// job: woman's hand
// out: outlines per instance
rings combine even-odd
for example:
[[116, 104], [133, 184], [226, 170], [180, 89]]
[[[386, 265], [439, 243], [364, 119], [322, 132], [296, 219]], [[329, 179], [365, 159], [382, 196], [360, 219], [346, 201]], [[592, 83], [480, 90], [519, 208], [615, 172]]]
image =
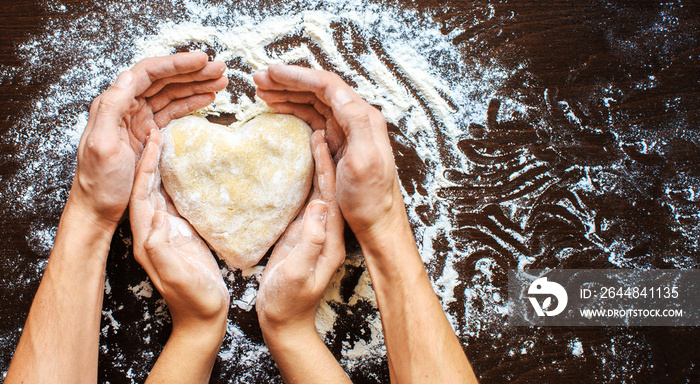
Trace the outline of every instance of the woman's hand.
[[161, 136], [159, 130], [153, 130], [137, 171], [130, 203], [130, 217], [133, 236], [135, 258], [143, 267], [166, 302], [172, 318], [173, 328], [170, 338], [150, 374], [147, 382], [189, 383], [208, 382], [215, 359], [224, 337], [230, 300], [222, 275], [210, 250], [191, 225], [179, 216], [169, 197], [162, 189], [158, 170]]
[[335, 166], [331, 158], [328, 147], [320, 131], [312, 134], [312, 149], [315, 162], [314, 187], [308, 202], [303, 212], [289, 226], [277, 242], [263, 274], [257, 300], [257, 312], [263, 329], [299, 327], [314, 329], [315, 312], [330, 281], [344, 260], [345, 250], [343, 233], [344, 221], [335, 197]]
[[335, 166], [321, 131], [312, 134], [312, 146], [315, 162], [314, 188], [305, 209], [295, 221], [291, 223], [276, 245], [263, 274], [257, 299], [256, 309], [265, 341], [286, 383], [346, 383], [350, 380], [317, 334], [315, 328], [315, 316], [318, 305], [333, 276], [345, 259], [345, 249], [343, 233], [344, 221], [335, 198]]
[[144, 268], [158, 290], [163, 296], [172, 315], [174, 332], [191, 329], [205, 329], [211, 326], [223, 335], [229, 303], [228, 290], [212, 253], [193, 227], [178, 214], [169, 197], [162, 189], [158, 168], [161, 136], [159, 131], [154, 130], [142, 157], [137, 173], [130, 204], [130, 216], [134, 242], [134, 254], [136, 259]]

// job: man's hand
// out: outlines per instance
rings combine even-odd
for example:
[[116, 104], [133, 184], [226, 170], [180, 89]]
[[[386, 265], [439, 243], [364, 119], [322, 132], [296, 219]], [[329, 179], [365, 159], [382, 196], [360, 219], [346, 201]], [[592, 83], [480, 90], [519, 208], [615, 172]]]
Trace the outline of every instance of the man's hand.
[[337, 163], [337, 196], [341, 211], [360, 243], [376, 295], [382, 321], [392, 382], [430, 382], [451, 383], [476, 381], [462, 348], [452, 329], [436, 296], [422, 262], [409, 224], [399, 184], [385, 121], [381, 113], [359, 97], [339, 76], [328, 72], [292, 66], [271, 66], [267, 72], [256, 74], [255, 81], [259, 87], [257, 93], [274, 111], [293, 114], [309, 122], [314, 130], [324, 130]]
[[119, 76], [111, 88], [98, 97], [92, 104], [88, 123], [82, 136], [78, 151], [78, 164], [68, 205], [79, 209], [84, 216], [96, 225], [108, 231], [113, 231], [125, 212], [133, 184], [135, 164], [151, 131], [165, 126], [172, 120], [204, 107], [214, 100], [214, 92], [224, 89], [229, 81], [223, 75], [226, 65], [221, 62], [208, 63], [206, 53], [182, 53], [164, 57], [146, 59]]
[[395, 230], [404, 223], [405, 211], [384, 116], [361, 98], [338, 76], [333, 73], [292, 66], [274, 65], [265, 72], [256, 74], [254, 79], [258, 87], [257, 94], [276, 112], [293, 114], [309, 123], [314, 130], [325, 130], [329, 147], [337, 163], [337, 198], [343, 215], [358, 239], [370, 241]]
[[344, 260], [345, 250], [343, 233], [344, 221], [335, 198], [335, 166], [320, 131], [312, 135], [312, 147], [315, 163], [314, 187], [305, 210], [290, 225], [278, 241], [263, 274], [257, 299], [256, 309], [265, 341], [287, 383], [314, 383], [349, 382], [347, 376], [320, 339], [315, 330], [315, 316], [318, 305], [333, 276]]
[[224, 337], [229, 304], [229, 294], [212, 253], [190, 224], [180, 217], [167, 194], [163, 191], [158, 170], [161, 137], [159, 130], [153, 130], [137, 171], [130, 203], [130, 218], [134, 241], [134, 254], [136, 259], [144, 268], [159, 292], [163, 295], [172, 316], [173, 330], [164, 350], [149, 376], [149, 382], [206, 382], [209, 378], [214, 361]]

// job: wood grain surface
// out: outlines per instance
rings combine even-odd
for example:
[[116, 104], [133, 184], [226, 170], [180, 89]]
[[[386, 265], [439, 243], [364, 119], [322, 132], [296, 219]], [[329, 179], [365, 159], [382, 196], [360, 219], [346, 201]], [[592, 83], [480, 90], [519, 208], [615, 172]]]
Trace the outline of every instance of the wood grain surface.
[[[453, 204], [456, 227], [451, 235], [460, 245], [479, 244], [478, 250], [454, 266], [462, 279], [449, 308], [462, 316], [456, 320], [460, 329], [479, 319], [463, 315], [468, 299], [472, 308], [488, 305], [485, 298], [466, 297], [465, 290], [482, 277], [475, 264], [486, 257], [495, 264], [492, 284], [505, 296], [507, 270], [518, 266], [514, 252], [533, 259], [532, 268], [620, 268], [620, 263], [611, 263], [611, 250], [593, 243], [581, 220], [556, 207], [567, 201], [584, 205], [603, 244], [614, 244], [617, 239], [627, 239], [622, 257], [626, 268], [699, 268], [698, 240], [680, 234], [690, 232], [700, 224], [700, 201], [684, 192], [700, 186], [700, 5], [695, 1], [601, 1], [569, 0], [435, 1], [417, 0], [395, 3], [433, 17], [445, 34], [454, 33], [453, 43], [471, 60], [496, 61], [524, 68], [509, 79], [501, 97], [518, 100], [531, 108], [528, 114], [501, 120], [499, 97], [490, 101], [487, 121], [469, 123], [458, 148], [480, 168], [477, 174], [449, 168], [444, 175], [454, 186], [439, 192]], [[696, 327], [544, 327], [540, 328], [477, 328], [478, 332], [461, 335], [461, 342], [482, 383], [573, 383], [577, 382], [672, 383], [699, 382], [700, 332]], [[3, 215], [0, 219], [0, 337], [4, 340], [0, 358], [0, 372], [6, 371], [39, 281], [34, 265], [46, 256], [35, 252], [26, 238], [38, 216], [53, 226], [59, 219], [55, 213], [40, 209], [23, 218], [5, 214], [15, 209], [16, 200], [1, 190]], [[100, 382], [131, 382], [124, 374], [125, 360], [135, 360], [146, 373], [168, 336], [166, 324], [148, 349], [141, 348], [142, 336], [128, 322], [142, 317], [142, 307], [132, 305], [133, 296], [112, 294], [105, 298], [105, 308], [127, 307], [121, 318], [122, 332], [103, 337], [100, 361]], [[0, 8], [0, 66], [21, 68], [29, 65], [17, 55], [17, 46], [45, 30], [47, 23], [68, 17], [35, 1], [4, 2]], [[67, 68], [68, 62], [32, 68], [32, 78], [0, 77], [0, 136], [14, 127], [19, 111], [29, 109], [43, 91], [42, 85], [54, 82]], [[114, 239], [107, 273], [113, 292], [127, 292], [129, 285], [144, 279], [146, 275], [128, 254], [129, 227], [124, 223]], [[399, 175], [405, 187], [426, 176], [427, 167], [410, 148], [402, 146], [398, 127], [391, 128]], [[0, 141], [0, 180], [9, 180], [22, 166], [13, 154], [23, 149], [10, 140]], [[601, 178], [592, 182], [597, 189], [612, 185], [605, 194], [572, 193], [574, 184], [583, 178], [583, 169], [596, 169], [617, 179], [611, 185]], [[523, 224], [509, 221], [502, 204], [530, 195], [532, 205]], [[255, 314], [233, 308], [229, 316], [254, 340], [262, 341]], [[389, 382], [386, 364], [377, 365], [371, 372], [352, 372], [356, 383]], [[520, 186], [518, 180], [503, 182], [520, 170], [514, 159], [525, 152], [535, 165]], [[227, 382], [242, 372], [227, 372], [218, 362], [211, 382]], [[64, 1], [73, 16], [91, 10], [90, 2]], [[572, 339], [584, 346], [582, 355], [571, 354]], [[337, 337], [329, 347], [339, 356], [343, 339]], [[353, 330], [353, 317], [343, 320], [339, 328]], [[614, 101], [605, 101], [606, 88], [614, 89]], [[428, 268], [431, 273], [442, 270], [439, 260]], [[421, 213], [426, 221], [434, 219], [428, 208]], [[445, 253], [445, 242], [437, 245], [436, 254]], [[521, 241], [507, 234], [509, 230], [519, 233]], [[155, 310], [155, 299], [142, 305]], [[117, 55], [118, 47], [103, 54]], [[354, 284], [362, 271], [354, 270]], [[655, 142], [654, 151], [644, 149]], [[272, 362], [265, 368], [274, 373]]]

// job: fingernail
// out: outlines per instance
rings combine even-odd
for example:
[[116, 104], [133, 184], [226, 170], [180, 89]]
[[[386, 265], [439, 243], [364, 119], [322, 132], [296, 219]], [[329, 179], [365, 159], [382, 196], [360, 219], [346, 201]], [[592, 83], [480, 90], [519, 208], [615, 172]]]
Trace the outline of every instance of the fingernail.
[[153, 225], [154, 229], [158, 229], [162, 227], [165, 223], [166, 215], [161, 211], [156, 211], [154, 215], [154, 221]]
[[353, 96], [347, 89], [341, 88], [336, 91], [336, 92], [333, 98], [332, 103], [333, 103], [335, 108], [337, 108], [349, 103], [353, 100]]
[[[147, 145], [146, 150], [154, 151], [158, 151], [159, 149], [158, 145], [155, 143], [151, 141], [149, 141]], [[150, 150], [151, 147], [155, 149]]]
[[154, 144], [160, 147], [159, 143], [156, 143], [156, 140], [160, 141], [160, 130], [158, 129], [153, 128], [148, 134], [148, 140], [152, 142]]
[[324, 222], [326, 219], [327, 208], [325, 203], [321, 201], [317, 201], [311, 204], [309, 215], [310, 214], [312, 220], [320, 222]]
[[128, 70], [121, 73], [113, 85], [115, 87], [125, 89], [130, 87], [132, 83], [133, 77], [131, 71], [128, 71]]
[[227, 67], [225, 63], [226, 62], [220, 61], [216, 61], [213, 63], [221, 63], [223, 64], [220, 69], [220, 73], [222, 74], [226, 71]]

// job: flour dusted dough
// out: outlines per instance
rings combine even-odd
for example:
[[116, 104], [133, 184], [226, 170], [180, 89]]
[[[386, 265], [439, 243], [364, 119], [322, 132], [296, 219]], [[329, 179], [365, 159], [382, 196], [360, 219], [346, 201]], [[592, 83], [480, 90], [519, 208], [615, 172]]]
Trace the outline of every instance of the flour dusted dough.
[[164, 186], [180, 214], [187, 219], [223, 260], [232, 268], [245, 268], [256, 264], [278, 238], [303, 205], [310, 189], [313, 175], [313, 161], [310, 148], [310, 127], [298, 118], [288, 115], [262, 114], [236, 129], [210, 123], [205, 118], [189, 116], [174, 121], [164, 129], [160, 169]]

